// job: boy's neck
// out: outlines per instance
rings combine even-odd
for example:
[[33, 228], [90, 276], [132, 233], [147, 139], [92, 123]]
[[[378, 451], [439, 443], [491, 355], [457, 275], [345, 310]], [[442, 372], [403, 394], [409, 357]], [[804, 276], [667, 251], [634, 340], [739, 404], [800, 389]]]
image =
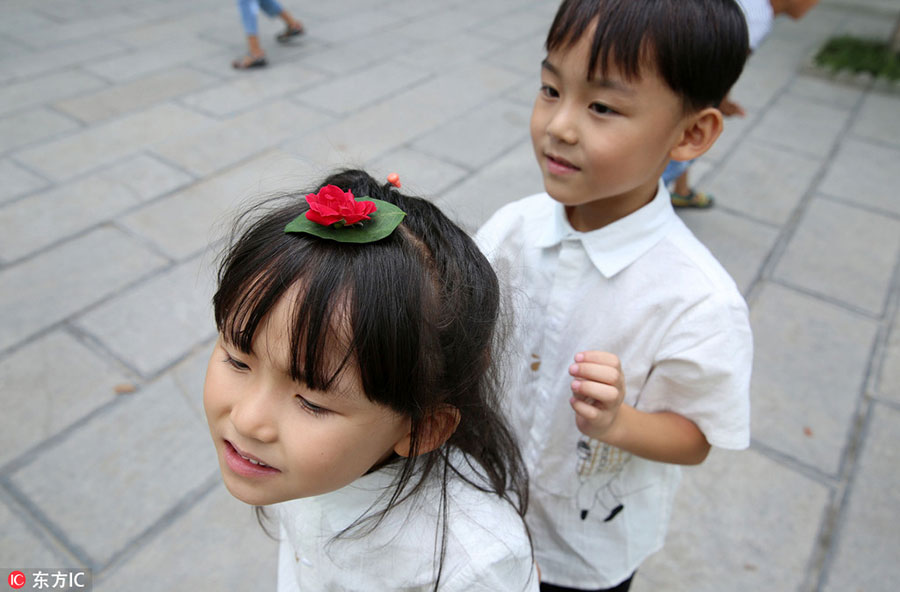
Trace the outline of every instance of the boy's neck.
[[658, 190], [658, 186], [654, 185], [652, 190], [647, 190], [635, 195], [605, 198], [573, 206], [565, 206], [565, 212], [570, 225], [578, 232], [588, 232], [602, 228], [619, 220], [639, 210], [653, 200]]

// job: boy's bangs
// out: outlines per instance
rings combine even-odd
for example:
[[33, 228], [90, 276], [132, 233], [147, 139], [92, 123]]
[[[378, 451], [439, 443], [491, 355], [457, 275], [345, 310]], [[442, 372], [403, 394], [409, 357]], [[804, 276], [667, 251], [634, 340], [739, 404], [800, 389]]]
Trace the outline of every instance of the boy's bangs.
[[[646, 31], [652, 24], [649, 10], [639, 8], [635, 3], [610, 0], [595, 0], [591, 2], [566, 2], [556, 15], [546, 39], [547, 52], [568, 49], [577, 43], [596, 22], [586, 77], [592, 81], [598, 73], [604, 77], [611, 65], [617, 68], [626, 79], [631, 80], [640, 77], [642, 65], [649, 63], [651, 48]], [[605, 14], [607, 18], [600, 19], [597, 14]]]

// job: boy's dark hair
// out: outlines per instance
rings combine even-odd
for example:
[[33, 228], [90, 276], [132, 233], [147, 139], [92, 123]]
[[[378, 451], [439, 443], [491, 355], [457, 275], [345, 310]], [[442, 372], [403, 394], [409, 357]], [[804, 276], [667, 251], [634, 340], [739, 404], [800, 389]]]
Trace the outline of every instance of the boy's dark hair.
[[[411, 450], [415, 450], [421, 440], [423, 420], [429, 412], [445, 404], [457, 408], [462, 416], [457, 429], [445, 445], [425, 455], [391, 459], [400, 467], [397, 482], [385, 510], [355, 522], [343, 534], [369, 520], [374, 529], [393, 504], [414, 495], [430, 476], [441, 480], [441, 530], [436, 561], [438, 581], [443, 562], [447, 530], [447, 479], [459, 477], [477, 488], [508, 500], [523, 517], [527, 503], [527, 477], [514, 436], [500, 413], [498, 379], [492, 358], [500, 309], [498, 281], [491, 266], [469, 236], [427, 200], [403, 195], [389, 184], [382, 186], [362, 170], [343, 170], [324, 179], [317, 189], [276, 197], [248, 210], [235, 221], [234, 240], [220, 263], [217, 290], [213, 299], [216, 326], [226, 340], [245, 353], [250, 353], [254, 335], [272, 309], [293, 286], [300, 290], [290, 309], [291, 377], [313, 389], [326, 391], [344, 369], [351, 365], [358, 370], [366, 398], [411, 418]], [[371, 244], [351, 244], [284, 232], [285, 225], [310, 209], [303, 196], [331, 184], [358, 195], [394, 203], [408, 215], [390, 236]], [[448, 456], [456, 449], [464, 452], [471, 468], [455, 467]], [[476, 471], [476, 482], [464, 474]]]
[[648, 66], [656, 69], [661, 77], [674, 92], [681, 96], [686, 111], [695, 111], [711, 106], [718, 106], [740, 75], [749, 52], [747, 24], [736, 0], [565, 0], [560, 7], [548, 33], [546, 45], [547, 52], [569, 48], [579, 41], [593, 23], [597, 24], [592, 41], [590, 62], [587, 67], [587, 77], [590, 81], [598, 73], [603, 77], [612, 64], [628, 79], [638, 78]]

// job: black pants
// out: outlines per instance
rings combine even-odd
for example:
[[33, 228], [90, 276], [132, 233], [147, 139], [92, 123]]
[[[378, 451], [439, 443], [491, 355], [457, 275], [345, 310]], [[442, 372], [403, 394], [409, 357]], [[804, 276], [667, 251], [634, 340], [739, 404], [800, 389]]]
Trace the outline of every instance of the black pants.
[[541, 582], [540, 587], [540, 592], [628, 592], [634, 575], [633, 573], [632, 576], [618, 585], [611, 588], [600, 589], [596, 590], [589, 590], [563, 587]]

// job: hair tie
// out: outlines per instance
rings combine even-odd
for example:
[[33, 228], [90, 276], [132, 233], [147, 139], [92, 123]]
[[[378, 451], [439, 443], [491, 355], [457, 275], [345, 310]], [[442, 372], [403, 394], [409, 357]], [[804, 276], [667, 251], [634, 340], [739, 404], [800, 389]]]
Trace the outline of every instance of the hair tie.
[[390, 173], [387, 177], [388, 184], [389, 183], [397, 188], [401, 188], [402, 186], [398, 173]]

